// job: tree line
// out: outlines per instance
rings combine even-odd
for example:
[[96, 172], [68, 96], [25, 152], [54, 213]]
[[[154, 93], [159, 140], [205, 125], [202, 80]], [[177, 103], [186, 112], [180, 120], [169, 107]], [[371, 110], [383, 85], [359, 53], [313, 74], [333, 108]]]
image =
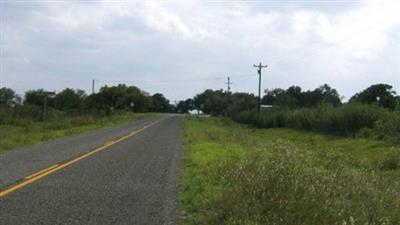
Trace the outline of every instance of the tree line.
[[[303, 91], [299, 86], [292, 86], [286, 89], [279, 89], [265, 90], [265, 94], [262, 98], [262, 104], [271, 106], [291, 109], [302, 108], [311, 108], [323, 105], [327, 105], [337, 107], [345, 104], [342, 97], [337, 90], [331, 87], [327, 83], [312, 90]], [[212, 90], [208, 89], [192, 98], [180, 103], [183, 109], [199, 109], [207, 114], [218, 115], [231, 115], [238, 112], [256, 109], [258, 103], [255, 95], [247, 93], [229, 93], [222, 90]], [[398, 96], [391, 85], [385, 84], [375, 84], [358, 93], [351, 97], [348, 103], [355, 103], [372, 104], [393, 110], [400, 105], [400, 96]]]
[[[104, 86], [100, 88], [99, 92], [88, 95], [83, 90], [67, 88], [58, 93], [53, 96], [48, 96], [46, 101], [49, 107], [62, 111], [75, 111], [102, 110], [109, 113], [114, 110], [126, 110], [134, 112], [167, 112], [186, 113], [192, 110], [200, 110], [204, 113], [214, 115], [221, 115], [228, 116], [242, 111], [246, 111], [256, 109], [258, 103], [257, 98], [254, 94], [237, 92], [233, 93], [220, 90], [214, 90], [208, 89], [192, 98], [180, 101], [175, 105], [171, 104], [167, 98], [162, 94], [158, 93], [151, 95], [135, 86], [128, 86], [124, 84], [120, 84], [116, 86]], [[313, 90], [303, 90], [298, 86], [292, 86], [286, 89], [287, 90], [278, 88], [270, 90], [266, 90], [261, 102], [265, 105], [269, 105], [277, 107], [283, 107], [291, 109], [316, 107], [323, 104], [336, 107], [343, 104], [343, 98], [339, 95], [338, 91], [327, 84], [324, 84]], [[360, 103], [373, 104], [393, 110], [400, 105], [400, 98], [393, 89], [392, 85], [384, 84], [375, 84], [356, 94], [350, 98], [349, 103], [357, 102]], [[23, 99], [10, 88], [0, 88], [0, 105], [6, 105], [10, 106], [23, 105], [43, 106], [44, 104], [46, 93], [43, 89], [27, 91]]]
[[23, 99], [10, 88], [0, 88], [0, 105], [17, 106], [21, 105], [28, 106], [34, 106], [43, 107], [46, 100], [48, 107], [67, 112], [80, 112], [94, 110], [102, 110], [109, 113], [115, 110], [125, 110], [135, 112], [173, 112], [173, 105], [170, 104], [169, 100], [160, 93], [157, 93], [152, 95], [134, 86], [129, 86], [122, 84], [115, 86], [105, 86], [101, 87], [98, 93], [87, 95], [83, 90], [67, 88], [61, 91], [53, 96], [49, 96], [43, 89], [33, 90], [27, 91]]

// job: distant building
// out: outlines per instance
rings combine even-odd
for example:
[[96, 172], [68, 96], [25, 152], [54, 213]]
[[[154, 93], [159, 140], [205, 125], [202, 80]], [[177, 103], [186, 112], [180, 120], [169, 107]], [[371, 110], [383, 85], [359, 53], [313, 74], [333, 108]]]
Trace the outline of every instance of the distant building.
[[261, 109], [267, 109], [275, 107], [276, 107], [278, 106], [270, 105], [261, 105], [261, 107], [260, 105]]
[[193, 109], [195, 110], [190, 110], [188, 113], [191, 115], [203, 115], [204, 114], [201, 110]]

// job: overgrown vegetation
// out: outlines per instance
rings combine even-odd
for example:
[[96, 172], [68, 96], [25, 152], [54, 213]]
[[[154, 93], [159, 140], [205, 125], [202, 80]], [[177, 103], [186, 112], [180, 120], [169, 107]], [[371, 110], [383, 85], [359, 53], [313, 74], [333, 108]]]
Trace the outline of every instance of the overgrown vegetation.
[[110, 87], [106, 86], [102, 87], [99, 92], [92, 94], [88, 96], [84, 91], [67, 88], [58, 93], [47, 92], [42, 89], [27, 91], [23, 99], [10, 88], [0, 88], [0, 151], [42, 142], [103, 127], [121, 123], [130, 122], [136, 119], [150, 115], [143, 112], [173, 112], [173, 107], [163, 95], [158, 93], [153, 95], [147, 93], [134, 86], [128, 86], [121, 84], [119, 85]]
[[242, 112], [233, 117], [236, 121], [253, 125], [257, 127], [270, 128], [285, 127], [345, 136], [355, 137], [355, 136], [389, 140], [395, 142], [400, 142], [400, 111], [393, 111], [374, 105], [360, 104], [354, 103], [344, 105], [340, 107], [335, 107], [327, 105], [322, 105], [315, 108], [302, 108], [298, 109], [276, 108], [269, 109], [261, 112], [252, 111]]
[[72, 115], [67, 113], [55, 110], [51, 110], [47, 119], [45, 122], [40, 122], [37, 118], [41, 111], [38, 107], [30, 106], [31, 107], [9, 108], [0, 109], [0, 152], [3, 151], [27, 145], [35, 144], [59, 138], [97, 129], [118, 124], [127, 123], [145, 117], [151, 116], [151, 114], [135, 113], [123, 111], [119, 111], [107, 116], [103, 114], [94, 112], [85, 114]]
[[258, 224], [295, 225], [336, 225], [349, 224], [376, 225], [380, 224], [393, 225], [400, 224], [400, 148], [384, 142], [362, 139], [351, 139], [280, 128], [266, 129], [257, 129], [236, 124], [226, 119], [210, 119], [188, 118], [184, 120], [184, 147], [180, 205], [183, 224], [221, 224], [254, 225]]
[[392, 86], [385, 84], [379, 84], [373, 85], [351, 97], [349, 103], [342, 103], [341, 98], [337, 90], [325, 84], [311, 91], [303, 91], [299, 86], [292, 86], [285, 90], [281, 89], [266, 90], [261, 102], [271, 107], [258, 112], [256, 111], [257, 105], [257, 100], [254, 95], [245, 93], [228, 93], [221, 90], [207, 90], [202, 93], [195, 96], [193, 104], [204, 112], [216, 116], [227, 116], [238, 122], [253, 125], [257, 127], [268, 128], [285, 127], [351, 137], [358, 136], [379, 139], [389, 140], [395, 142], [400, 142], [400, 98], [393, 90]]

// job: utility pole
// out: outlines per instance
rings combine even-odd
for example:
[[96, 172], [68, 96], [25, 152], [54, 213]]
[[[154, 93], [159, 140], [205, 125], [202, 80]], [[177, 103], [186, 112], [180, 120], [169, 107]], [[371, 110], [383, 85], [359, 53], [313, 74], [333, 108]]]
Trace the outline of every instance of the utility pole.
[[227, 86], [227, 93], [231, 93], [230, 92], [231, 87], [229, 86], [233, 83], [230, 81], [230, 77], [227, 78], [227, 84], [226, 82]]
[[92, 94], [94, 94], [95, 90], [95, 79], [93, 79], [92, 82]]
[[42, 118], [43, 122], [47, 120], [46, 119], [48, 114], [48, 97], [51, 97], [55, 95], [57, 93], [55, 92], [44, 91], [43, 93], [44, 95], [43, 113]]
[[267, 65], [262, 65], [262, 64], [260, 61], [259, 65], [255, 65], [254, 63], [253, 67], [257, 68], [257, 71], [259, 75], [259, 80], [258, 97], [258, 110], [260, 113], [261, 105], [261, 80], [262, 68], [267, 68]]

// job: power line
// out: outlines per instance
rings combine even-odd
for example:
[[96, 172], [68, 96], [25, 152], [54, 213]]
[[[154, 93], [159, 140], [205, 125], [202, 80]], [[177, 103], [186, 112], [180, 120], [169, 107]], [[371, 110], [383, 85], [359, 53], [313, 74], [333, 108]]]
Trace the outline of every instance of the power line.
[[[200, 78], [186, 79], [179, 79], [173, 80], [175, 79], [167, 80], [127, 80], [129, 79], [123, 80], [99, 79], [95, 79], [95, 84], [97, 84], [97, 82], [113, 82], [118, 83], [116, 82], [125, 83], [135, 83], [133, 82], [142, 83], [163, 83], [182, 82], [203, 81], [221, 80], [225, 80], [227, 76], [223, 76], [219, 77]], [[71, 83], [80, 82], [83, 80], [81, 79], [70, 79], [48, 78], [44, 78], [48, 81], [52, 82], [67, 83]], [[10, 83], [17, 84], [28, 84], [37, 83], [42, 84], [43, 82], [44, 81], [34, 80], [14, 80]], [[255, 77], [253, 76], [255, 75], [239, 75], [235, 76], [231, 76], [231, 78]], [[93, 82], [93, 78], [89, 80]]]
[[[185, 79], [181, 79], [161, 80], [110, 80], [100, 79], [96, 79], [96, 81], [119, 83], [117, 82], [124, 83], [164, 83], [183, 82], [203, 81], [222, 80], [227, 78], [225, 77], [212, 77], [208, 78], [201, 78]], [[239, 78], [242, 77], [252, 77], [255, 75], [238, 75], [236, 76], [230, 76], [233, 77]]]

